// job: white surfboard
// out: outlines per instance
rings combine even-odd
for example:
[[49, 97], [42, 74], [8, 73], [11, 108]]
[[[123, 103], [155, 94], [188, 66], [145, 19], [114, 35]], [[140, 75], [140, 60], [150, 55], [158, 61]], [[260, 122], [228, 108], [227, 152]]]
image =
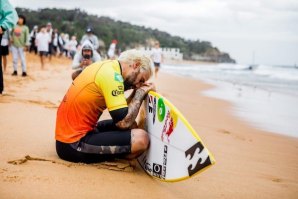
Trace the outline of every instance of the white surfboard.
[[215, 160], [198, 135], [183, 116], [166, 98], [155, 92], [150, 91], [146, 101], [146, 128], [150, 138], [150, 148], [137, 159], [143, 169], [150, 175], [164, 181], [173, 182], [187, 179], [203, 171], [215, 163]]

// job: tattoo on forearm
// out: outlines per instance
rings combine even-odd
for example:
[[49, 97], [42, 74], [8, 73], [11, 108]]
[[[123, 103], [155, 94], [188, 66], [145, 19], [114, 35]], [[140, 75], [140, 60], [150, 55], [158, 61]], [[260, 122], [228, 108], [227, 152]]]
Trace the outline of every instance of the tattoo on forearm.
[[127, 104], [131, 104], [130, 103], [132, 100], [136, 92], [136, 90], [135, 88], [127, 99], [126, 98]]
[[137, 90], [130, 104], [129, 105], [128, 109], [128, 113], [124, 119], [120, 121], [116, 124], [119, 128], [124, 129], [126, 129], [130, 127], [134, 122], [137, 116], [141, 105], [143, 100], [147, 93], [142, 89], [137, 89]]

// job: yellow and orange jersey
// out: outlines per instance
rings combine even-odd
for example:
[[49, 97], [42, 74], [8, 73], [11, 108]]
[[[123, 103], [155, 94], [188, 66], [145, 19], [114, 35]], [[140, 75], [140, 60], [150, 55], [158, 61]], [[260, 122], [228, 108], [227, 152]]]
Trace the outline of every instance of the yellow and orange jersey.
[[116, 60], [108, 60], [106, 61], [94, 63], [86, 68], [72, 83], [58, 109], [56, 123], [56, 140], [66, 143], [72, 143], [77, 141], [86, 135], [87, 132], [93, 129], [102, 113], [107, 107], [109, 111], [117, 110], [128, 106], [124, 94], [124, 90], [123, 79], [121, 73], [121, 68], [120, 63]]

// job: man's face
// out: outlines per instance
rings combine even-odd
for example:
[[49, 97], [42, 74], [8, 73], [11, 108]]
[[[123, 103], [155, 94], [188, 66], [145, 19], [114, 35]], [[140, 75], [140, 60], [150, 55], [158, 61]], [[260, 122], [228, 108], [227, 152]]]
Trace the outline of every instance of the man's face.
[[92, 51], [90, 50], [84, 50], [83, 49], [82, 54], [84, 58], [89, 58], [90, 59], [92, 55]]
[[143, 83], [145, 83], [150, 77], [148, 71], [142, 72], [141, 73], [139, 68], [137, 69], [133, 69], [131, 73], [128, 75], [124, 81], [124, 89], [127, 90], [141, 87]]

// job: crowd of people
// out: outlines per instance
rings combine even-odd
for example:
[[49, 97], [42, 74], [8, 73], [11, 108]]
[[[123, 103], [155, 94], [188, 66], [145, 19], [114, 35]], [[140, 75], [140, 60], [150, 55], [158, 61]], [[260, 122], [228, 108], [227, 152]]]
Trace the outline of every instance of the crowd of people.
[[[114, 38], [110, 44], [106, 55], [99, 51], [100, 42], [96, 34], [94, 34], [92, 27], [87, 27], [85, 33], [79, 42], [75, 34], [70, 37], [68, 33], [61, 33], [57, 28], [53, 28], [51, 21], [44, 25], [34, 25], [29, 33], [29, 28], [26, 24], [26, 17], [19, 14], [17, 23], [15, 27], [7, 29], [3, 31], [1, 45], [4, 70], [6, 72], [7, 64], [7, 56], [11, 50], [13, 61], [13, 76], [18, 76], [18, 63], [21, 59], [22, 76], [27, 76], [27, 71], [25, 51], [29, 51], [29, 53], [34, 53], [40, 57], [41, 69], [45, 69], [45, 58], [47, 58], [51, 61], [52, 56], [67, 57], [73, 60], [72, 68], [76, 70], [72, 75], [73, 80], [79, 75], [84, 68], [94, 62], [102, 60], [102, 57], [109, 59], [117, 59], [121, 52], [117, 47], [118, 41]], [[157, 74], [162, 58], [162, 52], [157, 41], [152, 51], [151, 59], [153, 60], [155, 67], [155, 73]]]
[[[26, 24], [26, 17], [19, 14], [16, 26], [3, 31], [1, 44], [4, 70], [5, 71], [7, 67], [7, 56], [11, 50], [13, 61], [13, 66], [14, 70], [12, 74], [14, 76], [18, 76], [18, 61], [21, 60], [22, 72], [22, 76], [27, 76], [27, 72], [25, 51], [29, 50], [29, 53], [34, 53], [40, 57], [41, 67], [44, 70], [45, 56], [51, 61], [52, 56], [57, 56], [59, 57], [64, 56], [74, 60], [74, 66], [78, 61], [83, 62], [84, 57], [84, 67], [87, 63], [89, 64], [101, 60], [101, 53], [99, 50], [100, 43], [98, 37], [94, 33], [91, 27], [87, 27], [85, 32], [80, 41], [77, 40], [77, 36], [75, 34], [71, 36], [67, 33], [60, 33], [58, 29], [53, 27], [51, 22], [49, 22], [45, 25], [37, 26], [39, 25], [34, 25], [30, 33], [29, 28]], [[111, 59], [116, 59], [118, 56], [116, 46], [118, 40], [113, 40], [108, 50], [109, 54], [102, 56]], [[82, 48], [87, 40], [89, 43], [90, 49], [92, 52], [90, 58], [86, 57], [82, 56]], [[75, 70], [78, 68], [73, 66]], [[90, 59], [93, 62], [89, 62]]]

